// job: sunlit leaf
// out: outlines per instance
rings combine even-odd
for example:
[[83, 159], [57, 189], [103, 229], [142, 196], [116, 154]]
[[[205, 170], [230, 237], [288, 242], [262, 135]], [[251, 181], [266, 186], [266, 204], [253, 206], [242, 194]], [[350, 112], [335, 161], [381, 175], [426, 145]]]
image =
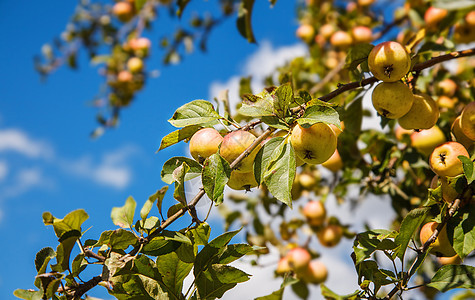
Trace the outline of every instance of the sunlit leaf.
[[111, 214], [111, 218], [114, 224], [123, 228], [129, 228], [133, 223], [134, 216], [136, 205], [136, 203], [132, 196], [129, 196], [126, 200], [124, 206], [120, 207], [114, 207], [112, 210]]
[[255, 43], [256, 41], [253, 33], [251, 21], [252, 13], [254, 2], [254, 0], [241, 0], [240, 6], [239, 6], [237, 22], [237, 27], [241, 35], [245, 38], [251, 43]]
[[400, 246], [396, 251], [396, 255], [402, 260], [404, 256], [407, 247], [415, 232], [420, 226], [425, 219], [430, 210], [427, 206], [422, 208], [417, 208], [410, 211], [403, 220], [400, 227], [400, 231], [394, 242]]
[[161, 175], [162, 181], [168, 184], [174, 183], [173, 172], [184, 163], [188, 164], [189, 169], [185, 176], [185, 182], [201, 175], [202, 170], [202, 166], [196, 161], [192, 159], [185, 157], [173, 157], [165, 162], [162, 168]]
[[203, 187], [208, 197], [217, 205], [222, 204], [224, 196], [223, 192], [225, 186], [228, 181], [231, 174], [231, 169], [228, 162], [217, 153], [212, 155], [206, 159], [203, 165], [202, 178]]
[[169, 121], [173, 126], [178, 127], [183, 127], [193, 125], [198, 125], [205, 124], [217, 120], [221, 118], [219, 114], [215, 110], [213, 106], [210, 102], [203, 100], [195, 100], [182, 106], [176, 110], [173, 116]]
[[449, 240], [453, 240], [453, 246], [458, 255], [463, 259], [475, 249], [475, 206], [472, 204], [463, 207], [459, 209], [454, 217], [449, 220], [447, 227], [447, 232]]
[[322, 122], [328, 124], [332, 124], [336, 126], [341, 129], [340, 121], [339, 116], [336, 110], [329, 106], [323, 105], [314, 105], [307, 107], [304, 114], [301, 118], [297, 119], [298, 124], [305, 128], [307, 128], [317, 123]]
[[475, 267], [471, 266], [463, 265], [445, 265], [440, 268], [433, 277], [428, 285], [429, 286], [437, 289], [442, 292], [445, 292], [454, 288], [458, 288], [475, 289]]
[[178, 143], [181, 141], [189, 138], [201, 128], [201, 126], [197, 125], [190, 125], [172, 132], [163, 137], [161, 141], [160, 146], [158, 150], [159, 151], [173, 145]]
[[175, 169], [172, 175], [175, 183], [175, 189], [173, 194], [174, 198], [184, 206], [187, 206], [187, 202], [185, 192], [185, 177], [186, 173], [190, 170], [190, 167], [184, 162], [183, 161], [182, 165]]

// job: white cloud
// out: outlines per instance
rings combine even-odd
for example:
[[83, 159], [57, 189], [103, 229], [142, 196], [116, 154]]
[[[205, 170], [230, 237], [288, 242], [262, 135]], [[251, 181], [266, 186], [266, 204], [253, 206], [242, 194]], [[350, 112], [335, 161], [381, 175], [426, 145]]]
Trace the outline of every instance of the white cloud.
[[8, 129], [4, 130], [0, 130], [0, 152], [10, 151], [19, 153], [31, 158], [48, 158], [53, 155], [53, 151], [51, 147], [46, 143], [34, 140], [30, 138], [27, 134], [20, 130], [16, 129]]
[[29, 168], [23, 169], [17, 172], [12, 184], [10, 184], [2, 189], [2, 199], [10, 198], [18, 196], [27, 192], [34, 188], [39, 188], [37, 187], [45, 188], [49, 188], [53, 185], [52, 181], [46, 177], [41, 169], [35, 167], [33, 168]]
[[7, 175], [9, 170], [8, 167], [7, 163], [4, 161], [0, 161], [0, 181], [4, 180], [5, 179]]

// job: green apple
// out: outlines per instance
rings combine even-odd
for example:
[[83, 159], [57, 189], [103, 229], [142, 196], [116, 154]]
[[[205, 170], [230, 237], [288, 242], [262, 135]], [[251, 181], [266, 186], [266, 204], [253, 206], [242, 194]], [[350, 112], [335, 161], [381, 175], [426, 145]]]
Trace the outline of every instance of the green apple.
[[445, 136], [441, 129], [435, 125], [429, 129], [417, 131], [412, 132], [411, 137], [410, 135], [412, 147], [416, 148], [419, 152], [427, 156], [431, 154], [436, 147], [446, 142]]
[[[241, 130], [237, 130], [227, 134], [223, 139], [219, 152], [222, 157], [230, 164], [246, 150], [256, 139], [254, 135], [248, 131]], [[260, 147], [258, 146], [246, 157], [237, 165], [235, 171], [245, 173], [251, 172], [253, 169], [253, 165], [255, 157], [259, 151]]]
[[398, 81], [399, 82], [383, 82], [377, 85], [372, 94], [372, 104], [379, 114], [387, 118], [391, 119], [395, 119], [400, 118], [407, 114], [413, 105], [414, 100], [414, 96], [409, 87], [402, 82]]
[[330, 126], [324, 123], [317, 123], [306, 129], [298, 124], [293, 128], [291, 136], [291, 143], [297, 156], [306, 163], [314, 165], [322, 163], [329, 159], [336, 149], [337, 143], [337, 138]]
[[254, 173], [253, 171], [246, 173], [232, 171], [229, 179], [227, 183], [227, 184], [231, 189], [238, 190], [243, 190], [250, 191], [250, 189], [258, 186], [258, 184], [255, 178]]
[[391, 41], [387, 41], [377, 45], [373, 48], [368, 57], [368, 64], [370, 72], [378, 79], [387, 82], [397, 82], [409, 72], [411, 65], [411, 58], [406, 48], [397, 42]]
[[467, 137], [473, 141], [475, 141], [475, 102], [471, 102], [465, 106], [462, 112], [460, 119], [460, 125], [463, 132]]
[[415, 129], [419, 130], [424, 129], [429, 129], [435, 125], [439, 117], [439, 110], [436, 103], [429, 95], [421, 93], [422, 94], [415, 94], [413, 104], [409, 111], [403, 116], [398, 119], [398, 122], [400, 126], [406, 129]]

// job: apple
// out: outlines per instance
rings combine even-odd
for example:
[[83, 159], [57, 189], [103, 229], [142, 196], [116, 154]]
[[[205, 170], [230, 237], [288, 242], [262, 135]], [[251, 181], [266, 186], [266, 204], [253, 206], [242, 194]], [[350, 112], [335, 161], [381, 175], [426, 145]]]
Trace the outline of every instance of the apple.
[[412, 147], [416, 148], [419, 152], [427, 156], [431, 154], [436, 147], [446, 142], [445, 135], [439, 127], [435, 125], [429, 129], [417, 131], [413, 132], [410, 137], [411, 139], [411, 143]]
[[322, 25], [319, 30], [320, 35], [326, 40], [328, 40], [332, 35], [335, 31], [335, 27], [331, 24], [327, 24], [329, 23]]
[[359, 6], [368, 6], [374, 3], [375, 0], [359, 0], [357, 1]]
[[467, 137], [473, 141], [475, 141], [475, 102], [471, 102], [465, 106], [462, 112], [460, 119], [460, 125], [463, 132]]
[[427, 10], [424, 15], [424, 20], [428, 29], [437, 29], [438, 26], [441, 21], [448, 15], [448, 11], [445, 9], [443, 9], [431, 6]]
[[372, 31], [369, 27], [365, 26], [357, 26], [352, 28], [352, 35], [356, 43], [370, 43], [373, 39], [372, 35]]
[[308, 265], [307, 270], [306, 268], [304, 272], [297, 274], [299, 278], [308, 283], [318, 284], [322, 283], [326, 280], [328, 275], [328, 271], [325, 265], [321, 262], [317, 260], [312, 260]]
[[474, 145], [474, 141], [470, 139], [470, 138], [466, 136], [462, 129], [460, 120], [460, 116], [457, 116], [457, 117], [454, 121], [451, 128], [452, 133], [455, 138], [455, 142], [456, 141], [462, 144], [467, 149]]
[[297, 177], [300, 185], [303, 189], [308, 190], [314, 190], [314, 189], [317, 184], [317, 179], [311, 174], [306, 172], [304, 173], [300, 173]]
[[354, 2], [348, 2], [346, 6], [346, 11], [347, 13], [351, 13], [357, 9], [357, 4]]
[[398, 81], [399, 82], [383, 82], [377, 85], [372, 94], [372, 104], [379, 114], [387, 118], [391, 119], [395, 119], [400, 118], [407, 114], [413, 105], [414, 100], [414, 96], [409, 87], [402, 82]]
[[406, 48], [397, 42], [391, 41], [387, 41], [377, 45], [373, 48], [368, 57], [368, 64], [370, 72], [378, 79], [387, 82], [395, 82], [399, 80], [409, 72], [411, 65], [411, 58]]
[[335, 150], [337, 145], [337, 138], [330, 126], [324, 123], [317, 123], [307, 128], [304, 128], [298, 124], [293, 128], [291, 136], [291, 143], [297, 156], [305, 162], [309, 164], [319, 164], [327, 160], [331, 157]]
[[[234, 160], [238, 157], [253, 143], [256, 138], [253, 134], [248, 131], [238, 130], [230, 133], [226, 135], [223, 139], [219, 152], [222, 157], [231, 164]], [[253, 169], [253, 165], [255, 157], [259, 151], [260, 147], [258, 146], [246, 157], [236, 166], [235, 171], [245, 173], [251, 172]]]
[[326, 161], [322, 163], [322, 166], [335, 173], [342, 169], [343, 167], [343, 162], [341, 158], [337, 149], [335, 151], [330, 158]]
[[123, 22], [127, 22], [133, 17], [134, 13], [134, 7], [131, 3], [123, 1], [114, 4], [113, 9], [112, 7], [112, 12], [119, 20]]
[[458, 265], [462, 263], [462, 261], [459, 255], [457, 253], [456, 255], [449, 257], [437, 257], [437, 261], [442, 265]]
[[457, 142], [447, 142], [437, 147], [436, 147], [430, 156], [429, 163], [431, 168], [435, 173], [441, 177], [446, 176], [453, 177], [463, 173], [463, 168], [462, 163], [457, 157], [461, 155], [464, 156], [469, 157], [468, 151], [466, 149], [463, 145]]
[[141, 59], [137, 57], [131, 57], [127, 62], [127, 67], [130, 72], [134, 73], [138, 73], [142, 71], [144, 67], [144, 63], [143, 63], [142, 59]]
[[468, 13], [465, 17], [465, 22], [470, 26], [475, 27], [475, 11], [472, 11]]
[[128, 83], [132, 82], [133, 78], [133, 74], [128, 71], [125, 70], [121, 71], [120, 71], [117, 76], [117, 81], [120, 83]]
[[337, 245], [340, 241], [343, 235], [343, 230], [340, 225], [336, 225], [331, 224], [317, 231], [317, 237], [322, 245], [326, 247], [333, 247]]
[[437, 84], [438, 89], [439, 89], [442, 94], [448, 96], [448, 97], [452, 97], [455, 93], [458, 87], [456, 83], [452, 79], [448, 78], [445, 78]]
[[238, 190], [243, 190], [250, 191], [250, 189], [258, 186], [258, 184], [255, 178], [254, 173], [253, 171], [247, 173], [243, 173], [234, 171], [232, 171], [229, 179], [227, 183], [227, 184], [231, 189]]
[[398, 122], [400, 126], [406, 129], [429, 129], [435, 125], [439, 117], [439, 110], [436, 103], [429, 95], [421, 93], [422, 94], [415, 94], [413, 104], [409, 111], [403, 116], [398, 119]]
[[277, 275], [283, 275], [291, 271], [291, 268], [289, 264], [288, 259], [285, 255], [284, 257], [281, 257], [277, 265], [276, 271], [275, 271]]
[[[456, 255], [456, 253], [452, 246], [450, 242], [446, 230], [445, 225], [440, 232], [436, 240], [430, 245], [432, 248], [431, 253], [436, 254], [439, 256], [450, 257]], [[428, 222], [421, 228], [420, 235], [420, 239], [423, 245], [428, 240], [435, 230], [439, 224], [435, 222]]]
[[223, 140], [223, 138], [217, 130], [213, 128], [202, 128], [195, 133], [191, 138], [189, 144], [189, 148], [191, 156], [197, 161], [202, 164], [206, 158], [218, 152], [219, 146]]
[[445, 95], [440, 95], [437, 101], [437, 103], [438, 107], [442, 109], [441, 110], [445, 111], [449, 111], [454, 109], [458, 101], [457, 98], [453, 98]]
[[352, 36], [348, 33], [344, 31], [340, 30], [338, 30], [331, 35], [330, 39], [330, 43], [335, 47], [345, 49], [352, 45], [353, 41], [353, 40]]
[[343, 120], [342, 122], [341, 120], [340, 125], [341, 129], [336, 126], [337, 125], [331, 124], [330, 125], [330, 126], [333, 130], [335, 134], [338, 137], [343, 131], [345, 127], [344, 124]]
[[309, 252], [305, 249], [300, 247], [297, 247], [292, 249], [288, 252], [286, 256], [291, 269], [297, 272], [301, 271], [306, 269], [311, 260], [311, 256]]
[[140, 37], [138, 38], [134, 38], [129, 40], [128, 45], [133, 51], [147, 51], [150, 49], [151, 45], [151, 43], [149, 39], [144, 37]]
[[398, 141], [403, 141], [405, 135], [406, 136], [411, 136], [411, 135], [413, 132], [413, 130], [408, 130], [403, 128], [399, 126], [397, 126], [394, 132], [395, 136]]
[[443, 199], [448, 203], [452, 203], [457, 197], [459, 193], [452, 187], [450, 185], [451, 181], [449, 178], [445, 177], [440, 177], [442, 196]]
[[302, 24], [297, 28], [296, 32], [296, 36], [303, 40], [303, 41], [308, 42], [312, 41], [315, 35], [315, 30], [313, 26], [309, 24]]
[[302, 210], [302, 213], [305, 217], [309, 225], [317, 227], [322, 225], [325, 219], [326, 215], [326, 210], [324, 205], [323, 202], [319, 201], [308, 201], [305, 205]]
[[467, 24], [468, 23], [456, 23], [454, 27], [454, 33], [453, 37], [455, 42], [460, 43], [467, 44], [472, 42], [475, 41], [475, 26]]

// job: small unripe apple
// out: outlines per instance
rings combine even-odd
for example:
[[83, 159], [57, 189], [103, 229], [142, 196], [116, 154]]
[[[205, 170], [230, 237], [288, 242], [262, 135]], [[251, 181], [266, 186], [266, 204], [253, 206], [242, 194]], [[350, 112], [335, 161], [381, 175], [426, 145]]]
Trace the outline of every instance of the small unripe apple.
[[191, 156], [197, 161], [202, 164], [206, 158], [218, 152], [219, 146], [223, 140], [223, 138], [217, 130], [213, 128], [202, 128], [195, 133], [191, 138], [189, 144], [189, 148]]
[[312, 174], [308, 173], [299, 173], [297, 177], [300, 185], [303, 189], [308, 190], [313, 190], [317, 184], [317, 180]]
[[460, 120], [460, 116], [457, 116], [457, 117], [454, 121], [451, 128], [452, 133], [455, 138], [455, 142], [456, 141], [460, 143], [467, 149], [469, 149], [474, 143], [474, 141], [470, 139], [470, 138], [466, 136], [462, 129]]
[[377, 45], [373, 48], [368, 57], [368, 64], [370, 72], [378, 79], [387, 82], [394, 82], [399, 80], [409, 72], [411, 65], [411, 58], [406, 48], [397, 42], [391, 41], [384, 42]]
[[372, 104], [379, 114], [390, 119], [395, 119], [403, 117], [404, 115], [408, 113], [413, 105], [414, 100], [414, 96], [409, 87], [402, 82], [398, 81], [399, 82], [383, 82], [377, 85], [372, 94]]
[[134, 73], [138, 73], [142, 71], [144, 67], [144, 63], [143, 63], [142, 59], [141, 59], [137, 57], [131, 57], [127, 62], [127, 67], [130, 72]]
[[475, 27], [475, 11], [473, 11], [469, 12], [465, 17], [465, 20], [468, 25], [474, 27]]
[[322, 283], [326, 280], [328, 275], [328, 271], [325, 265], [321, 262], [317, 260], [312, 260], [309, 264], [307, 269], [303, 272], [299, 274], [297, 274], [299, 278], [308, 283], [318, 284]]
[[[237, 130], [226, 135], [223, 139], [220, 149], [220, 155], [230, 164], [238, 157], [253, 143], [256, 138], [253, 134], [247, 131]], [[260, 147], [258, 146], [245, 158], [238, 164], [235, 171], [245, 173], [251, 172], [253, 169], [253, 165], [255, 157], [259, 151]]]
[[421, 153], [428, 156], [431, 154], [436, 147], [446, 142], [445, 136], [441, 129], [437, 126], [430, 127], [430, 129], [418, 131], [414, 131], [411, 135], [411, 145], [415, 148]]
[[122, 1], [114, 4], [113, 9], [112, 7], [112, 12], [119, 20], [123, 22], [127, 22], [132, 18], [134, 13], [134, 9], [133, 5], [128, 2]]
[[315, 30], [313, 26], [309, 24], [301, 24], [298, 28], [296, 32], [296, 36], [303, 40], [307, 42], [309, 42], [314, 39], [315, 34]]
[[369, 43], [373, 40], [372, 33], [371, 29], [369, 27], [365, 26], [357, 26], [352, 29], [352, 34], [355, 42], [358, 43]]
[[[432, 248], [431, 253], [436, 254], [440, 256], [449, 257], [456, 255], [456, 253], [453, 248], [450, 242], [446, 230], [445, 225], [440, 232], [436, 240], [430, 245]], [[424, 225], [421, 229], [420, 234], [420, 239], [423, 245], [428, 240], [439, 224], [435, 222], [429, 222]]]
[[437, 261], [442, 265], [458, 265], [462, 263], [462, 261], [459, 255], [457, 253], [456, 255], [449, 257], [437, 257]]
[[409, 111], [403, 116], [398, 119], [398, 122], [400, 126], [406, 129], [429, 129], [435, 125], [439, 117], [439, 110], [436, 103], [429, 95], [421, 93], [422, 94], [415, 94], [413, 104]]
[[311, 260], [311, 256], [309, 252], [305, 249], [300, 247], [298, 247], [289, 251], [286, 256], [291, 269], [297, 272], [301, 271], [306, 269]]
[[327, 160], [331, 157], [335, 150], [337, 145], [337, 138], [330, 126], [324, 123], [317, 123], [308, 128], [303, 127], [298, 124], [293, 128], [291, 136], [291, 143], [297, 156], [308, 164], [319, 164]]
[[460, 119], [460, 125], [463, 132], [468, 138], [474, 141], [475, 141], [475, 102], [471, 102], [465, 106], [462, 112]]
[[343, 162], [339, 154], [338, 150], [335, 150], [335, 151], [331, 157], [326, 161], [322, 163], [322, 166], [335, 173], [342, 169], [343, 167]]
[[132, 82], [133, 78], [133, 74], [128, 71], [125, 70], [121, 71], [120, 71], [117, 76], [117, 81], [121, 83], [128, 83]]
[[457, 142], [447, 142], [435, 148], [430, 157], [429, 162], [431, 168], [435, 173], [441, 177], [446, 176], [454, 177], [463, 173], [463, 167], [462, 163], [458, 158], [458, 156], [464, 156], [469, 157], [468, 151], [466, 149], [463, 145]]
[[439, 108], [443, 111], [448, 111], [454, 109], [456, 104], [458, 103], [457, 98], [452, 98], [448, 96], [444, 95], [441, 95], [437, 100], [437, 104]]
[[284, 257], [280, 258], [280, 259], [277, 265], [276, 271], [275, 271], [277, 275], [283, 275], [286, 273], [291, 271], [291, 268], [289, 264], [288, 259], [285, 255]]
[[335, 31], [335, 27], [331, 24], [327, 24], [329, 23], [322, 25], [319, 30], [319, 32], [324, 39], [327, 40], [330, 38]]
[[243, 190], [250, 191], [250, 189], [258, 186], [258, 184], [255, 178], [254, 173], [253, 171], [246, 173], [244, 173], [233, 171], [227, 183], [227, 184], [231, 189], [238, 190]]
[[335, 47], [345, 49], [351, 46], [353, 42], [353, 39], [351, 35], [345, 31], [339, 30], [332, 34], [331, 38], [330, 39], [330, 43]]
[[317, 232], [317, 236], [321, 244], [326, 247], [333, 247], [337, 245], [340, 241], [343, 235], [343, 229], [340, 227], [342, 226], [330, 224]]
[[458, 87], [456, 83], [452, 79], [448, 78], [445, 78], [437, 84], [438, 89], [445, 95], [452, 97], [455, 93]]
[[302, 214], [304, 215], [307, 221], [310, 226], [321, 226], [323, 223], [325, 219], [326, 215], [326, 210], [324, 205], [323, 202], [319, 201], [310, 201], [305, 204], [305, 205], [302, 210]]
[[424, 15], [424, 20], [426, 24], [426, 26], [430, 29], [436, 29], [441, 21], [448, 15], [448, 11], [445, 9], [443, 9], [431, 6], [427, 10]]

